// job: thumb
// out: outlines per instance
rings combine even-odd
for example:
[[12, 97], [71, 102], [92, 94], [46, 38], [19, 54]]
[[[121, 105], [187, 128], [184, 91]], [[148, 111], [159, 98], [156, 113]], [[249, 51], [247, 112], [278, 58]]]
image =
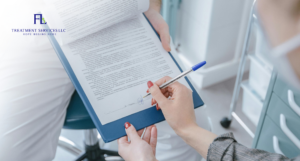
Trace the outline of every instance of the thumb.
[[134, 126], [128, 122], [126, 122], [124, 126], [125, 126], [125, 130], [130, 140], [133, 141], [141, 139], [138, 134]]
[[160, 35], [161, 41], [164, 49], [169, 52], [171, 51], [170, 44], [170, 37], [169, 33], [168, 26], [167, 26], [162, 29], [163, 30], [159, 32], [161, 33]]
[[149, 89], [149, 91], [153, 97], [160, 106], [162, 106], [169, 101], [162, 93], [158, 86], [155, 84]]
[[161, 17], [157, 18], [160, 19], [155, 21], [160, 21], [159, 25], [155, 26], [156, 31], [158, 32], [162, 43], [164, 49], [169, 52], [171, 51], [170, 44], [170, 37], [168, 24], [164, 21], [162, 17], [159, 15]]

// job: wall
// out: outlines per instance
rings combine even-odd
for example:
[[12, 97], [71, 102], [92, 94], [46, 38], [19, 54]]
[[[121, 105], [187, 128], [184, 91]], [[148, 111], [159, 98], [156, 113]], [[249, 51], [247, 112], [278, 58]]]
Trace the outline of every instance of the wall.
[[228, 1], [220, 0], [183, 0], [180, 6], [177, 17], [177, 31], [176, 38], [174, 41], [176, 46], [181, 45], [178, 47], [180, 56], [186, 64], [185, 66], [188, 67], [201, 61], [206, 60], [208, 65], [192, 76], [198, 87], [203, 88], [233, 77], [237, 72], [241, 50], [247, 25], [250, 10], [253, 0], [232, 0]]

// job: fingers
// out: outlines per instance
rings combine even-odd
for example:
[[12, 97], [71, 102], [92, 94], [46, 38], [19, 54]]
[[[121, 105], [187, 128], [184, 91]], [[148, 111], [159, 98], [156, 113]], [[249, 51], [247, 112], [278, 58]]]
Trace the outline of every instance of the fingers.
[[[167, 87], [163, 89], [161, 89], [162, 93], [164, 94], [168, 92], [173, 92], [174, 88], [178, 87], [180, 84], [180, 83], [176, 81], [177, 82], [175, 82]], [[172, 79], [171, 77], [167, 76], [164, 77], [156, 81], [155, 84], [158, 84], [156, 85], [160, 86], [165, 83]]]
[[[156, 81], [155, 84], [157, 84], [159, 86], [163, 84], [172, 79], [171, 77], [167, 76], [164, 77]], [[161, 89], [161, 91], [163, 94], [167, 94], [168, 91], [169, 93], [169, 88], [163, 88], [165, 89]], [[151, 81], [148, 81], [147, 84], [148, 88], [150, 88], [154, 85], [153, 84]], [[149, 90], [149, 89], [146, 91], [148, 94]], [[177, 83], [179, 82], [174, 82]]]
[[157, 14], [152, 14], [154, 15], [150, 17], [150, 21], [153, 26], [159, 35], [162, 43], [163, 48], [167, 51], [171, 51], [170, 44], [170, 37], [168, 24], [167, 24], [159, 13], [155, 13]]
[[[155, 104], [157, 103], [156, 102], [152, 97], [151, 104], [153, 106]], [[154, 103], [154, 102], [155, 102], [155, 103]]]
[[142, 130], [137, 131], [138, 135], [141, 137], [144, 131], [144, 129], [140, 129]]
[[169, 92], [165, 92], [164, 95], [167, 99], [169, 96]]
[[163, 47], [166, 51], [170, 52], [171, 50], [170, 45], [170, 41], [169, 28], [167, 24], [166, 23], [162, 24], [157, 30], [159, 31], [159, 33]]
[[156, 152], [157, 138], [157, 129], [155, 125], [151, 128], [151, 132], [150, 143], [149, 143], [153, 151], [154, 157]]
[[[169, 97], [172, 97], [173, 96], [173, 92], [169, 92], [168, 91], [164, 93], [162, 92], [166, 98], [168, 98], [169, 99]], [[156, 100], [153, 99], [153, 97], [151, 101], [151, 105], [153, 106], [154, 104], [157, 104]], [[166, 88], [167, 89], [167, 88]], [[171, 98], [172, 99], [172, 98]]]
[[129, 144], [128, 139], [128, 138], [129, 137], [126, 136], [122, 137], [119, 139], [117, 141], [119, 145], [125, 145]]
[[125, 137], [121, 137], [121, 138], [117, 140], [118, 146], [118, 151], [119, 155], [121, 155], [122, 156], [124, 152], [124, 150], [126, 150], [129, 145], [128, 138], [127, 136], [123, 136]]
[[147, 127], [143, 137], [142, 139], [145, 141], [149, 144], [150, 144], [151, 132], [151, 130], [153, 126], [148, 126], [150, 127]]
[[[178, 82], [174, 82], [174, 83], [167, 87], [163, 89], [160, 89], [161, 94], [166, 98], [172, 97], [173, 95], [173, 93], [175, 89], [180, 87], [181, 84]], [[150, 88], [154, 85], [155, 83], [158, 87], [163, 84], [167, 82], [172, 79], [171, 77], [167, 76], [164, 77], [155, 82], [154, 84], [150, 81], [146, 84], [149, 86], [147, 87]], [[153, 99], [151, 101], [151, 105], [157, 104], [156, 107], [157, 105], [157, 110], [161, 109], [160, 108], [158, 104], [159, 104], [158, 100], [154, 97], [152, 91], [151, 94], [153, 97]], [[150, 89], [148, 89], [147, 92], [147, 93], [150, 92]], [[168, 100], [166, 99], [160, 98], [162, 99], [160, 100]], [[161, 95], [157, 95], [160, 96], [161, 98]]]
[[163, 17], [156, 11], [152, 12], [149, 10], [145, 13], [147, 17], [148, 18], [152, 25], [159, 35], [162, 43], [163, 48], [167, 51], [171, 51], [170, 44], [170, 37], [168, 24], [164, 21]]
[[155, 84], [157, 84], [159, 86], [172, 79], [172, 78], [168, 76], [164, 76], [164, 77], [156, 81]]
[[138, 140], [140, 140], [141, 139], [136, 130], [135, 127], [128, 122], [126, 122], [125, 125], [125, 130], [129, 138], [132, 142]]
[[153, 125], [146, 127], [146, 129], [144, 134], [143, 136], [144, 129], [142, 129], [137, 132], [140, 137], [143, 135], [142, 139], [148, 143], [149, 144], [150, 144], [151, 130], [153, 126]]
[[168, 25], [160, 15], [158, 15], [156, 22], [156, 24], [154, 26], [155, 30], [157, 31], [160, 37], [162, 44], [163, 48], [167, 51], [169, 52], [171, 51], [170, 44], [170, 38], [169, 29]]
[[149, 91], [153, 97], [156, 102], [162, 106], [164, 106], [162, 105], [168, 102], [168, 99], [162, 94], [160, 89], [159, 88], [155, 83], [149, 90]]
[[160, 104], [156, 104], [156, 110], [160, 110], [161, 109], [159, 105]]

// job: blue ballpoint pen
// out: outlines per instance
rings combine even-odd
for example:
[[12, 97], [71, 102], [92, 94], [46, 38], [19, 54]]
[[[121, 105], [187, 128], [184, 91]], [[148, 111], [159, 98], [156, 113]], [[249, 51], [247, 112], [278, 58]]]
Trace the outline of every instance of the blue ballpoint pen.
[[[167, 82], [166, 82], [159, 87], [160, 89], [164, 89], [165, 88], [171, 84], [175, 82], [181, 78], [185, 76], [193, 71], [195, 71], [206, 64], [206, 61], [202, 61], [204, 62], [201, 62], [195, 65], [188, 70], [182, 73], [176, 77], [172, 79]], [[149, 93], [142, 98], [144, 98], [152, 94], [150, 93]]]

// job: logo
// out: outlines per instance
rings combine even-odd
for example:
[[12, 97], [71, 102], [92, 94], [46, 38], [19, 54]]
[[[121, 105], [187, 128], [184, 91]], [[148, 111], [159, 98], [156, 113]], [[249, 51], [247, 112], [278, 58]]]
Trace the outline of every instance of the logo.
[[[25, 28], [13, 28], [10, 30], [14, 33], [21, 33], [26, 36], [31, 36], [31, 35], [35, 36], [46, 35], [55, 35], [59, 33], [63, 33], [66, 32], [66, 29], [62, 28], [58, 28], [50, 29], [52, 28], [48, 28], [47, 29], [45, 25], [44, 27], [46, 28]], [[40, 14], [34, 14], [34, 24], [38, 24], [38, 23], [46, 25], [47, 23], [43, 17], [42, 14], [38, 13]]]
[[39, 20], [40, 22], [40, 24], [47, 24], [47, 23], [43, 17], [42, 18], [42, 14], [34, 14], [34, 24], [36, 24], [36, 21]]

